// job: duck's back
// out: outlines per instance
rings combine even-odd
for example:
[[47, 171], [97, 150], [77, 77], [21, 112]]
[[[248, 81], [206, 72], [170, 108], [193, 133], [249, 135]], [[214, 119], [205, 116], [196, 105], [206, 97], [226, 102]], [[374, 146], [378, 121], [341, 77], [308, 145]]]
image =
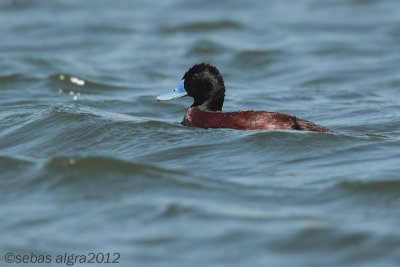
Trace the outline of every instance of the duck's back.
[[184, 117], [183, 124], [187, 126], [205, 128], [228, 128], [240, 130], [299, 130], [321, 132], [331, 132], [329, 129], [306, 120], [301, 119], [294, 116], [276, 112], [264, 111], [258, 111], [252, 110], [232, 112], [212, 112], [204, 111], [196, 107], [192, 107], [187, 110]]

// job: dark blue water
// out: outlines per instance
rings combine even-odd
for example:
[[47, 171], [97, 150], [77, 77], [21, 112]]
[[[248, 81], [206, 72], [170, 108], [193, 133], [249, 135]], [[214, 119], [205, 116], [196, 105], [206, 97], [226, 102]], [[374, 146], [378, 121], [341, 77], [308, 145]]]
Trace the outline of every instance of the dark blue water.
[[[344, 266], [400, 266], [400, 48], [400, 6], [398, 0], [376, 1], [372, 0], [326, 1], [309, 0], [243, 1], [77, 1], [2, 0], [0, 4], [0, 236], [1, 266], [27, 266], [31, 263], [6, 263], [6, 253], [31, 256], [50, 255], [52, 263], [37, 263], [32, 266]], [[155, 96], [172, 89], [190, 66], [203, 61], [216, 65], [224, 76], [227, 92], [224, 110], [264, 109], [293, 114], [331, 128], [336, 134], [327, 134], [291, 131], [246, 131], [188, 128], [180, 125], [185, 110], [191, 103], [190, 97], [170, 102], [156, 103]], [[56, 263], [56, 256], [65, 254], [85, 255], [103, 253], [119, 253], [118, 264]]]

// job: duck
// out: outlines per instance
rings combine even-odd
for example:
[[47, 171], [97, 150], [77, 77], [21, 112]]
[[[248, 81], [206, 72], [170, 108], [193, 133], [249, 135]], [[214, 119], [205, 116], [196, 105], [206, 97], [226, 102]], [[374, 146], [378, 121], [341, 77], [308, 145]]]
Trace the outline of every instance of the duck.
[[208, 63], [200, 63], [192, 66], [183, 76], [174, 90], [155, 97], [159, 101], [165, 101], [188, 96], [193, 98], [193, 104], [189, 107], [185, 113], [182, 123], [185, 126], [203, 128], [226, 128], [238, 130], [294, 130], [333, 133], [330, 129], [307, 120], [291, 115], [274, 111], [256, 110], [232, 111], [226, 112], [222, 111], [225, 95], [225, 87], [223, 78], [219, 70], [214, 66]]

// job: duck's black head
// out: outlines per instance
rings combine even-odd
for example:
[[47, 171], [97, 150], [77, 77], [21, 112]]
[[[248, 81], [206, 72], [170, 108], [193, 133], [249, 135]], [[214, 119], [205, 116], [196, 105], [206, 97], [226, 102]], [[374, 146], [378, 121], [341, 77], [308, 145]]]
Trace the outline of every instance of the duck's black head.
[[194, 100], [192, 107], [197, 107], [203, 110], [212, 111], [221, 111], [223, 105], [225, 94], [225, 88], [222, 76], [216, 67], [205, 63], [196, 64], [189, 69], [184, 75], [177, 87], [174, 91], [157, 97], [157, 100], [167, 100], [182, 97], [186, 95], [192, 97]]

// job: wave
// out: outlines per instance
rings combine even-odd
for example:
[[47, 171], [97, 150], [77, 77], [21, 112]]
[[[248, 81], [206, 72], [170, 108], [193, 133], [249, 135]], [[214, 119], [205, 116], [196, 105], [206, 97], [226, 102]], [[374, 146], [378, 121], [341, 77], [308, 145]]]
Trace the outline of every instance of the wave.
[[0, 155], [0, 168], [2, 171], [2, 173], [7, 172], [7, 170], [18, 169], [23, 168], [27, 166], [30, 166], [36, 162], [32, 159], [28, 158], [15, 157], [7, 155]]
[[202, 21], [186, 23], [180, 24], [176, 26], [161, 28], [161, 32], [164, 33], [187, 32], [201, 32], [205, 31], [209, 32], [210, 31], [233, 30], [241, 30], [243, 29], [243, 25], [238, 22], [231, 20], [217, 20], [215, 21]]
[[253, 49], [255, 50], [244, 50], [240, 51], [233, 55], [233, 62], [236, 64], [240, 64], [241, 66], [254, 65], [266, 65], [273, 62], [278, 60], [277, 58], [281, 57], [283, 55], [283, 51], [279, 49], [261, 50]]
[[150, 173], [161, 174], [180, 175], [181, 173], [152, 165], [150, 164], [137, 163], [115, 158], [110, 157], [96, 156], [89, 156], [85, 157], [54, 157], [47, 160], [42, 168], [48, 171], [61, 172], [66, 170], [70, 171], [74, 171], [78, 170], [84, 172], [88, 171], [94, 173], [115, 172], [129, 174]]
[[27, 82], [36, 81], [37, 79], [31, 76], [28, 76], [24, 74], [18, 73], [12, 73], [8, 74], [4, 74], [0, 76], [0, 91], [4, 86], [5, 85], [10, 84], [21, 81], [23, 82]]
[[394, 193], [398, 195], [400, 195], [400, 177], [397, 179], [385, 179], [381, 180], [363, 181], [343, 181], [336, 186], [342, 189], [362, 193]]
[[71, 157], [61, 156], [47, 159], [42, 165], [38, 173], [36, 180], [37, 183], [49, 183], [51, 189], [60, 188], [71, 185], [74, 188], [86, 185], [92, 188], [110, 188], [121, 190], [126, 190], [134, 192], [148, 188], [172, 188], [201, 189], [205, 188], [204, 184], [197, 182], [193, 179], [187, 178], [184, 172], [177, 171], [147, 163], [137, 162], [112, 157], [98, 156], [83, 156]]
[[83, 105], [76, 103], [71, 104], [56, 104], [42, 111], [31, 114], [30, 118], [26, 118], [24, 122], [4, 130], [0, 135], [0, 149], [10, 149], [13, 151], [26, 151], [38, 149], [38, 151], [44, 151], [39, 147], [46, 147], [48, 150], [56, 152], [60, 149], [68, 149], [68, 146], [74, 147], [76, 143], [88, 149], [100, 141], [105, 140], [112, 140], [113, 137], [119, 137], [124, 136], [133, 138], [137, 134], [148, 132], [148, 128], [161, 129], [176, 127], [183, 127], [179, 125], [146, 117], [135, 116], [105, 111]]
[[207, 40], [200, 40], [195, 42], [191, 45], [186, 53], [187, 56], [196, 55], [217, 55], [221, 53], [225, 53], [231, 50], [229, 48], [218, 43], [213, 41]]
[[12, 82], [20, 80], [24, 77], [23, 76], [22, 74], [14, 73], [12, 74], [11, 74], [0, 76], [0, 84], [3, 84]]

